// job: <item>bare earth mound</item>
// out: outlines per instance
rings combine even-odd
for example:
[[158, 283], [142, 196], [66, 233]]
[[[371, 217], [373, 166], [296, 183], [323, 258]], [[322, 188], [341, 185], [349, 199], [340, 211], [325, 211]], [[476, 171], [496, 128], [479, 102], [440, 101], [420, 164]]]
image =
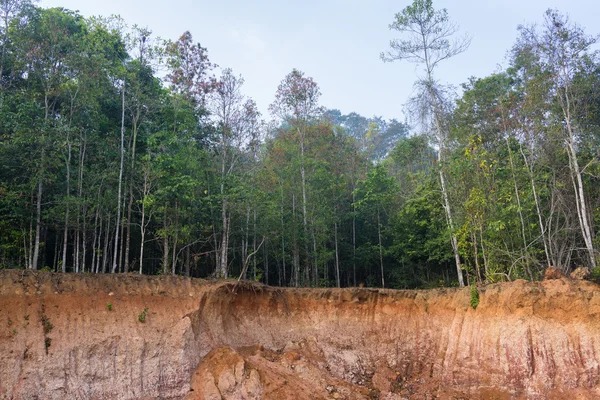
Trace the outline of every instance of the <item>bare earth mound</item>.
[[0, 399], [447, 399], [591, 399], [600, 397], [600, 291], [596, 284], [564, 278], [537, 283], [516, 282], [482, 287], [478, 309], [471, 309], [469, 288], [426, 291], [403, 291], [360, 289], [281, 289], [246, 283], [223, 282], [217, 283], [174, 277], [153, 277], [129, 275], [67, 275], [0, 270]]

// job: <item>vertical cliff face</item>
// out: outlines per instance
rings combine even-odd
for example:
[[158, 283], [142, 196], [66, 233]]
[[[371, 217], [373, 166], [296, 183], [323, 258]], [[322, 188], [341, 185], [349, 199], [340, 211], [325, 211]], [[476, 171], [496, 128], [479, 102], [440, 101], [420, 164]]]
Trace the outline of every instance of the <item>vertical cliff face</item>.
[[270, 288], [238, 288], [222, 287], [204, 296], [196, 323], [209, 339], [212, 347], [227, 345], [238, 348], [258, 343], [269, 349], [281, 349], [309, 338], [314, 348], [321, 352], [324, 366], [333, 376], [354, 384], [373, 388], [381, 395], [397, 394], [407, 395], [414, 391], [455, 391], [475, 397], [486, 397], [486, 393], [512, 397], [543, 398], [554, 396], [569, 398], [575, 395], [593, 398], [598, 395], [600, 342], [600, 293], [597, 286], [591, 283], [556, 280], [531, 284], [524, 281], [490, 286], [480, 292], [480, 303], [476, 310], [469, 306], [469, 290], [407, 291], [381, 291], [364, 289], [344, 290], [282, 290]]
[[595, 398], [600, 396], [600, 293], [596, 284], [558, 280], [536, 283], [516, 282], [480, 288], [480, 303], [476, 310], [469, 306], [469, 290], [399, 291], [362, 289], [281, 289], [249, 284], [214, 283], [166, 277], [53, 275], [5, 271], [0, 273], [0, 398], [29, 399], [155, 399], [254, 399], [317, 398], [358, 399], [371, 398], [400, 399], [423, 394], [476, 398]]

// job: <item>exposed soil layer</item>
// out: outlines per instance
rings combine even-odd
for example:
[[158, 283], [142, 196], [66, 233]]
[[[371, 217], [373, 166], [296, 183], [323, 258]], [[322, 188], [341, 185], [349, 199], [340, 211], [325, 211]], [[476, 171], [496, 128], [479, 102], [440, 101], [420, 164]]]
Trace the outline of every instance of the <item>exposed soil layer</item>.
[[0, 399], [434, 399], [470, 398], [493, 399], [600, 399], [600, 292], [597, 284], [563, 278], [536, 283], [520, 281], [479, 288], [480, 302], [476, 309], [471, 308], [469, 288], [425, 291], [402, 291], [363, 289], [282, 289], [247, 283], [202, 281], [176, 277], [154, 277], [131, 275], [64, 275], [38, 272], [0, 271]]

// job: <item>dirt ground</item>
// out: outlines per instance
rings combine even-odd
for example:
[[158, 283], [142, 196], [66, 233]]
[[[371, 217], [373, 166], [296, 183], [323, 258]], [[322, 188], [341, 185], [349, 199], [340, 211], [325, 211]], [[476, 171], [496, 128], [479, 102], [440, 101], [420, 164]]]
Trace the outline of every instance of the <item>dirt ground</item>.
[[476, 310], [471, 307], [469, 289], [443, 289], [428, 291], [398, 291], [361, 288], [333, 289], [293, 289], [275, 288], [247, 282], [213, 282], [169, 276], [109, 275], [67, 275], [26, 271], [0, 271], [0, 399], [422, 399], [600, 399], [600, 287], [589, 282], [563, 279], [534, 283], [519, 281], [480, 288], [480, 303]]

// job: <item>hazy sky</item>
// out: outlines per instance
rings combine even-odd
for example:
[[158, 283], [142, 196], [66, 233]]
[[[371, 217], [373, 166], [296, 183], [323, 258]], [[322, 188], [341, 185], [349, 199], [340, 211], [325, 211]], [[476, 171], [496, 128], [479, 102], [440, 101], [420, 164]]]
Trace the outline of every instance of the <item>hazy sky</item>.
[[[365, 116], [379, 115], [388, 118], [404, 119], [403, 105], [411, 94], [417, 71], [416, 66], [403, 62], [383, 63], [378, 55], [389, 48], [389, 40], [397, 36], [388, 27], [395, 15], [412, 1], [366, 0], [308, 0], [291, 2], [283, 0], [211, 0], [41, 0], [40, 5], [44, 7], [60, 6], [78, 11], [85, 16], [119, 14], [129, 23], [148, 27], [158, 36], [175, 40], [188, 29], [195, 40], [208, 49], [210, 60], [222, 67], [229, 67], [245, 78], [244, 92], [255, 99], [263, 113], [273, 100], [278, 83], [295, 67], [315, 79], [322, 92], [321, 104], [329, 108], [338, 108], [344, 113], [355, 111]], [[506, 65], [506, 54], [517, 38], [517, 25], [541, 21], [546, 8], [556, 8], [584, 27], [589, 34], [599, 34], [600, 0], [453, 0], [434, 0], [434, 7], [448, 9], [451, 20], [460, 25], [461, 31], [472, 35], [472, 46], [464, 53], [440, 65], [437, 76], [442, 82], [460, 85], [471, 76], [484, 77]]]

